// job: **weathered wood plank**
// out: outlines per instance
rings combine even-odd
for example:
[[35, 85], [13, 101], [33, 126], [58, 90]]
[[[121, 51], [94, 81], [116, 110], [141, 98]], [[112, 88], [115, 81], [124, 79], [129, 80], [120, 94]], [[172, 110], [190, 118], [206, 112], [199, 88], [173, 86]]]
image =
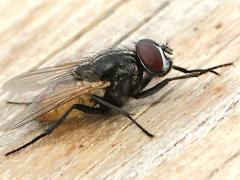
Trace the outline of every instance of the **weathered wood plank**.
[[[14, 67], [23, 68], [23, 70], [27, 70], [24, 64], [27, 61], [32, 66], [51, 58], [52, 56], [68, 46], [83, 34], [91, 29], [112, 13], [115, 9], [124, 4], [125, 0], [110, 1], [106, 0], [97, 1], [91, 0], [93, 1], [62, 1], [61, 3], [53, 4], [49, 3], [43, 4], [36, 12], [36, 8], [31, 8], [21, 20], [21, 17], [13, 21], [9, 28], [2, 32], [1, 41], [4, 48], [0, 55], [1, 69], [1, 81], [7, 79], [6, 75], [12, 74], [8, 72], [14, 72], [12, 68]], [[13, 26], [19, 23], [19, 27], [14, 30]], [[14, 66], [6, 66], [13, 61]]]
[[[169, 41], [175, 52], [175, 60], [176, 64], [191, 68], [211, 65], [234, 61], [236, 67], [231, 67], [220, 70], [222, 76], [218, 77], [209, 74], [199, 78], [173, 83], [155, 95], [145, 100], [131, 101], [127, 108], [139, 122], [158, 136], [151, 140], [142, 134], [136, 127], [120, 116], [107, 116], [103, 117], [84, 115], [78, 120], [70, 120], [57, 129], [53, 134], [30, 147], [7, 159], [2, 158], [0, 166], [0, 177], [11, 178], [15, 177], [28, 178], [46, 178], [57, 179], [61, 178], [96, 179], [174, 179], [181, 178], [186, 179], [194, 177], [201, 179], [206, 178], [222, 179], [239, 177], [239, 153], [240, 145], [236, 143], [239, 138], [239, 108], [240, 94], [239, 90], [240, 80], [239, 68], [240, 36], [239, 28], [240, 6], [239, 2], [232, 0], [221, 0], [205, 1], [197, 0], [191, 1], [183, 0], [181, 6], [178, 1], [160, 2], [155, 0], [147, 1], [143, 0], [137, 1], [127, 1], [116, 7], [114, 12], [105, 9], [109, 14], [98, 23], [68, 44], [67, 40], [61, 44], [61, 39], [54, 44], [54, 39], [62, 34], [73, 33], [67, 37], [75, 36], [81, 31], [67, 30], [65, 26], [51, 33], [44, 32], [49, 42], [53, 42], [53, 47], [46, 51], [37, 51], [45, 44], [45, 40], [39, 40], [33, 47], [28, 46], [37, 55], [29, 59], [27, 49], [19, 51], [20, 59], [7, 63], [0, 73], [2, 81], [18, 73], [39, 66], [37, 65], [47, 66], [56, 64], [89, 52], [101, 49], [102, 45], [109, 47], [114, 46], [120, 43], [127, 44], [131, 40], [136, 40], [143, 37], [149, 37], [161, 41]], [[31, 129], [24, 128], [14, 132], [14, 136], [9, 133], [0, 136], [2, 153], [5, 148], [2, 144], [6, 145], [8, 141], [16, 144], [34, 136], [38, 131], [30, 133]], [[2, 112], [7, 112], [12, 108], [1, 101]], [[50, 26], [48, 30], [53, 30], [61, 21], [62, 15], [54, 26]], [[73, 7], [73, 12], [69, 9], [69, 16], [75, 13], [77, 8]], [[80, 28], [79, 24], [72, 20], [69, 25], [76, 23], [76, 28]], [[6, 114], [0, 116], [1, 120], [7, 118]], [[33, 36], [37, 32], [33, 32], [28, 36]], [[30, 63], [25, 65], [26, 58]], [[11, 48], [11, 44], [7, 43], [7, 47]], [[13, 41], [18, 40], [10, 36]], [[5, 56], [5, 63], [9, 57]], [[40, 35], [44, 28], [39, 30]], [[177, 73], [171, 73], [172, 77]], [[24, 133], [29, 136], [23, 137]], [[16, 69], [21, 69], [17, 73]]]

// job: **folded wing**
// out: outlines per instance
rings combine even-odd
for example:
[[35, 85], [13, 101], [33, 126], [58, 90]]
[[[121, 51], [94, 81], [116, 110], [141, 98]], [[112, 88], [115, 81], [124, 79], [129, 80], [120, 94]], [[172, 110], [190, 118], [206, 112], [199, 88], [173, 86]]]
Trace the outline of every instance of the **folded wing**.
[[6, 83], [3, 87], [4, 90], [9, 92], [12, 97], [14, 95], [18, 97], [17, 101], [23, 101], [25, 96], [32, 93], [31, 99], [32, 103], [15, 117], [11, 120], [0, 127], [0, 131], [4, 131], [14, 129], [24, 125], [30, 122], [46, 113], [59, 106], [73, 99], [83, 95], [89, 95], [92, 91], [105, 88], [111, 84], [105, 81], [91, 82], [81, 81], [76, 79], [72, 74], [73, 70], [78, 66], [79, 66], [79, 62], [75, 62], [73, 63], [67, 64], [33, 71], [20, 75], [12, 79]]

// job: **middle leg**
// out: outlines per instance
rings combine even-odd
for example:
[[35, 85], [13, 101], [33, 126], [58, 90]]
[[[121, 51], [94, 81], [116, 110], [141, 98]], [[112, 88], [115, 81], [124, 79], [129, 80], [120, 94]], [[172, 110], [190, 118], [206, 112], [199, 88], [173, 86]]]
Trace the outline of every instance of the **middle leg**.
[[123, 115], [129, 119], [143, 131], [146, 135], [150, 137], [154, 137], [154, 135], [149, 132], [138, 123], [137, 124], [136, 120], [131, 117], [129, 113], [128, 113], [122, 109], [106, 101], [102, 98], [98, 96], [94, 95], [92, 95], [92, 99], [103, 106], [104, 106], [110, 109]]

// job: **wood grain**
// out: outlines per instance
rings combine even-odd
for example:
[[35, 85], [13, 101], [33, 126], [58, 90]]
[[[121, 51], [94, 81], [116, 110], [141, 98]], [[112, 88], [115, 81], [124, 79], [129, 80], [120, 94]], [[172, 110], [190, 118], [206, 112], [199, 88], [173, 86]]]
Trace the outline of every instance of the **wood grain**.
[[[176, 0], [167, 1], [151, 0], [97, 0], [29, 1], [25, 0], [19, 1], [0, 1], [0, 87], [9, 79], [19, 74], [35, 68], [50, 66], [61, 63], [77, 60], [94, 52], [110, 47], [128, 45], [133, 41], [148, 37], [160, 42], [168, 42], [174, 50], [174, 63], [190, 69], [202, 67], [207, 67], [228, 62], [234, 62], [235, 66], [218, 70], [222, 75], [218, 77], [210, 74], [201, 77], [172, 83], [161, 91], [147, 99], [137, 100], [131, 100], [125, 109], [134, 114], [134, 118], [147, 129], [157, 136], [151, 140], [126, 119], [119, 115], [94, 116], [94, 115], [79, 114], [79, 119], [69, 119], [51, 135], [29, 147], [7, 158], [3, 156], [4, 152], [12, 149], [34, 137], [44, 129], [37, 121], [14, 131], [0, 133], [0, 175], [1, 179], [136, 179], [193, 179], [240, 179], [240, 145], [238, 141], [240, 137], [240, 112], [239, 108], [240, 96], [240, 59], [240, 2], [233, 0], [184, 0], [180, 2]], [[5, 102], [6, 94], [0, 89], [0, 124], [6, 122], [14, 115], [26, 107], [7, 104]], [[180, 75], [176, 72], [172, 72], [168, 76]], [[156, 78], [152, 84], [160, 81]]]

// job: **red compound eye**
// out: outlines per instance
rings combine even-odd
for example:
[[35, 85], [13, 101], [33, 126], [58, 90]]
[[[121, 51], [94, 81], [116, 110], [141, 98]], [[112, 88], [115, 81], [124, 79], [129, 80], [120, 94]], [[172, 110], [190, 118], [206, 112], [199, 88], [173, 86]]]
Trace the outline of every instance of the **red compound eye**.
[[149, 41], [140, 40], [136, 45], [136, 50], [140, 60], [144, 68], [152, 73], [157, 74], [161, 73], [163, 68], [163, 58], [159, 48], [154, 44]]

